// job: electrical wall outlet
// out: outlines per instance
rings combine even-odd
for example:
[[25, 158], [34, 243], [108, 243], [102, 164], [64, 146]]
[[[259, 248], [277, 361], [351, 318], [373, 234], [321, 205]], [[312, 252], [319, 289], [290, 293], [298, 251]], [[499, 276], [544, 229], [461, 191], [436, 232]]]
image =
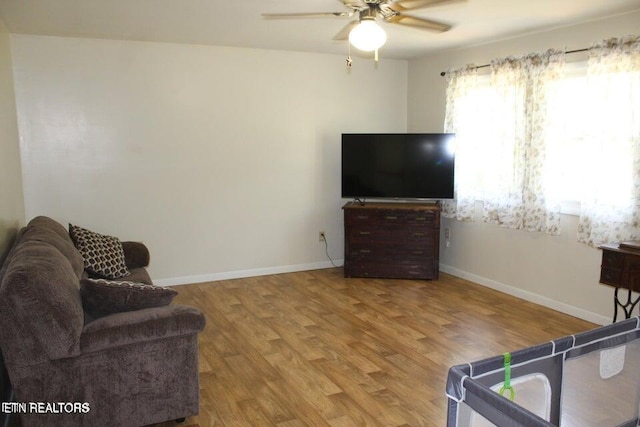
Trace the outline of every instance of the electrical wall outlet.
[[325, 240], [325, 233], [324, 231], [320, 231], [319, 234], [319, 240], [320, 242], [324, 242]]
[[451, 228], [446, 228], [445, 227], [444, 232], [445, 239], [449, 239], [451, 234], [450, 229]]

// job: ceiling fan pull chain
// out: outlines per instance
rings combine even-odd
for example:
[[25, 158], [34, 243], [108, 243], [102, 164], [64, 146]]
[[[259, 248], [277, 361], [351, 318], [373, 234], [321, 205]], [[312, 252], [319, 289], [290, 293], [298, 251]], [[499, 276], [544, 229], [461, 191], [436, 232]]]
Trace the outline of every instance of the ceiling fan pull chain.
[[349, 70], [352, 66], [351, 48], [351, 46], [349, 42], [348, 44], [348, 55], [346, 61], [346, 65]]

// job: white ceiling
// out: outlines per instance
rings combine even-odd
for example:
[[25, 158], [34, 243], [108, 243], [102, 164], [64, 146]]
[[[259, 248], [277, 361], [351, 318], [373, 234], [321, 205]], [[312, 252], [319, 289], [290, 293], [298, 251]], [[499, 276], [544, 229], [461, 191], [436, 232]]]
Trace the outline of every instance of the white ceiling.
[[[347, 54], [347, 42], [336, 42], [331, 39], [350, 19], [335, 17], [275, 20], [263, 20], [260, 13], [329, 12], [346, 10], [340, 1], [329, 0], [0, 0], [0, 15], [11, 33], [169, 42]], [[405, 59], [423, 56], [433, 51], [471, 45], [540, 30], [580, 23], [640, 9], [640, 0], [467, 0], [420, 10], [413, 15], [452, 24], [453, 30], [440, 34], [389, 24], [382, 24], [388, 35], [387, 43], [380, 51], [381, 56]]]

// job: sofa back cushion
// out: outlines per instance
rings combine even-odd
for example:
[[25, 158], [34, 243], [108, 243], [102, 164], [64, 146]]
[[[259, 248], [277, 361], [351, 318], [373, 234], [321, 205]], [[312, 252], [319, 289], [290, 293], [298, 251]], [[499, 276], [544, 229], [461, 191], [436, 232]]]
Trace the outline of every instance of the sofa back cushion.
[[[34, 241], [53, 246], [57, 249], [68, 259], [77, 278], [81, 279], [84, 269], [84, 263], [82, 255], [75, 247], [69, 235], [63, 227], [55, 221], [51, 220], [52, 224], [48, 224], [42, 221], [38, 221], [32, 220], [25, 229], [22, 237], [22, 241]], [[64, 233], [63, 237], [60, 235], [53, 224], [57, 225]]]
[[[60, 249], [67, 252], [67, 248], [62, 237], [55, 239], [51, 233], [45, 231], [33, 232], [31, 224], [23, 231], [20, 239], [5, 262], [3, 275], [0, 280], [0, 343], [7, 365], [26, 366], [52, 359], [73, 356], [79, 354], [79, 340], [84, 321], [84, 316], [79, 289], [79, 278], [77, 270], [69, 259]], [[75, 256], [71, 255], [74, 264], [78, 263]]]
[[65, 227], [61, 224], [47, 216], [37, 216], [30, 221], [27, 226], [29, 228], [46, 228], [51, 230], [55, 232], [59, 236], [63, 239], [71, 240], [69, 235]]

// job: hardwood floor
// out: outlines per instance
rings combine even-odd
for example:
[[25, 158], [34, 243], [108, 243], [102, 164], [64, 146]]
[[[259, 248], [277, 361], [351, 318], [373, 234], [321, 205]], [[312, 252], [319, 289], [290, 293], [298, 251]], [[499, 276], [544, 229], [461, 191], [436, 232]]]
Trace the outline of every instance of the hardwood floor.
[[[189, 418], [181, 426], [379, 426], [444, 426], [446, 422], [445, 382], [449, 366], [488, 357], [590, 329], [595, 325], [445, 274], [437, 281], [344, 279], [340, 268], [180, 286], [176, 302], [196, 306], [206, 314], [208, 324], [199, 338], [201, 403], [199, 416]], [[175, 427], [175, 422], [160, 425]]]

